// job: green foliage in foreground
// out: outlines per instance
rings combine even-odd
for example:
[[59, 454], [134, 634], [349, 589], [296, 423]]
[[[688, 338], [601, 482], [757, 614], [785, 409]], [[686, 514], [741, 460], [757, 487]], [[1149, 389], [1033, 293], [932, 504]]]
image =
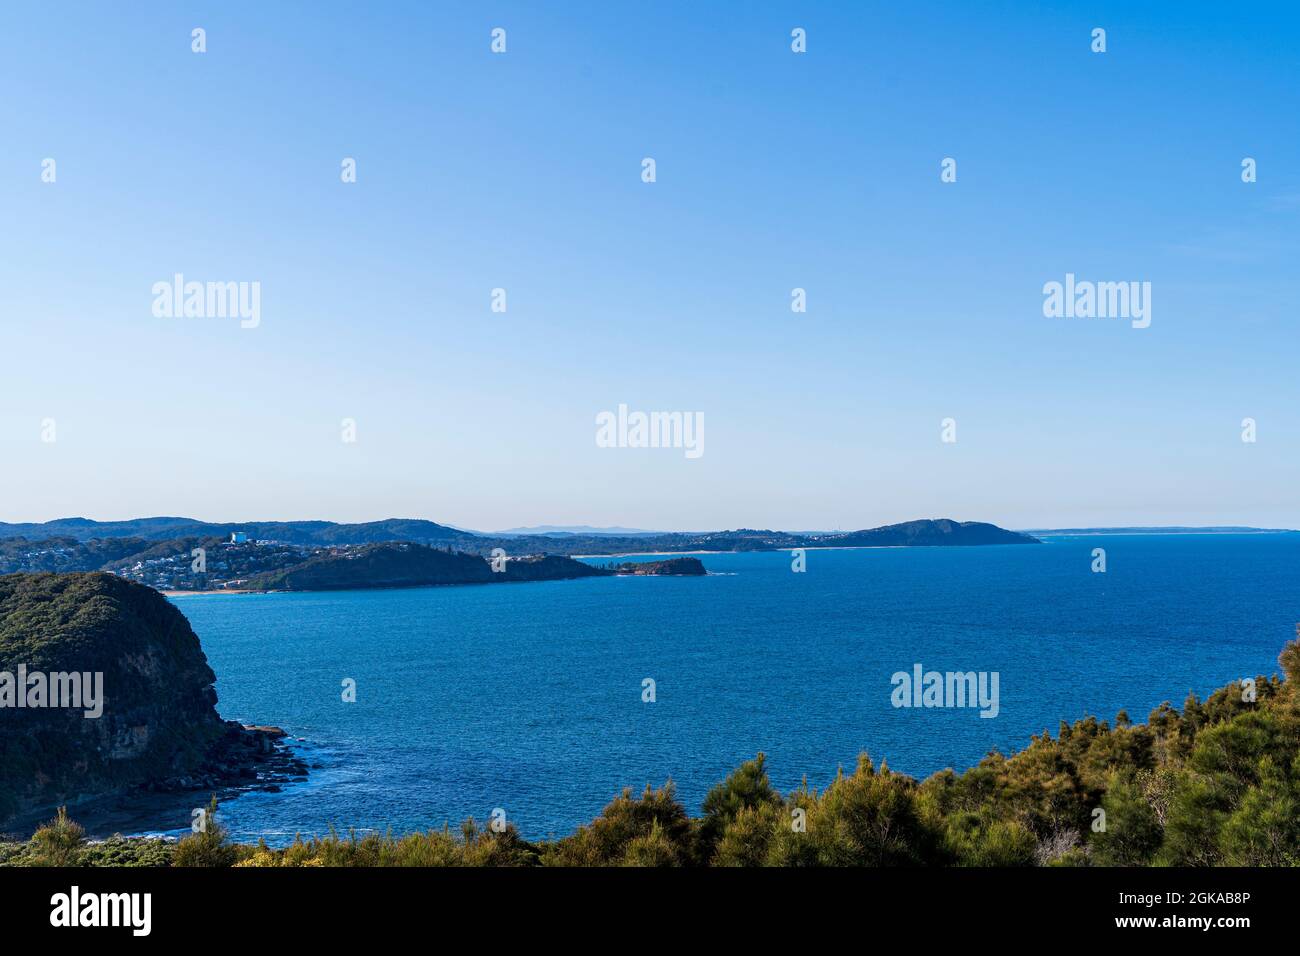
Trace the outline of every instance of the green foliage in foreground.
[[786, 795], [771, 787], [762, 754], [743, 764], [705, 796], [701, 817], [690, 818], [670, 783], [635, 796], [626, 789], [592, 822], [559, 841], [529, 843], [509, 825], [499, 832], [467, 820], [458, 834], [445, 829], [400, 836], [374, 834], [298, 839], [286, 849], [231, 844], [216, 823], [176, 843], [118, 838], [90, 845], [64, 812], [25, 843], [0, 844], [0, 865], [165, 866], [995, 866], [1300, 865], [1300, 639], [1287, 645], [1280, 658], [1286, 680], [1256, 678], [1253, 701], [1241, 683], [1230, 684], [1202, 702], [1190, 695], [1181, 713], [1164, 703], [1140, 726], [1121, 713], [1112, 726], [1091, 717], [1032, 738], [1028, 748], [1009, 757], [994, 752], [964, 774], [943, 771], [920, 783], [861, 756], [852, 774], [843, 772], [821, 793], [804, 786]]

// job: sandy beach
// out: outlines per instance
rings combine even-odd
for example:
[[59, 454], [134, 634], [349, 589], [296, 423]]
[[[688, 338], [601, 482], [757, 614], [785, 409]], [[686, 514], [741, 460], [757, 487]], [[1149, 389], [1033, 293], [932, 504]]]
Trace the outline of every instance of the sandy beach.
[[240, 594], [265, 593], [254, 589], [214, 589], [210, 590], [164, 590], [160, 592], [167, 597], [172, 597], [196, 595], [229, 594]]

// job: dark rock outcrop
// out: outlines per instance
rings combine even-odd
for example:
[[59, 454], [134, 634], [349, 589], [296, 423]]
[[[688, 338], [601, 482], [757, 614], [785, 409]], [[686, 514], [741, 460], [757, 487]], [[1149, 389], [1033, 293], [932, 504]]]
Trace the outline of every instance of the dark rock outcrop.
[[[70, 805], [136, 790], [179, 790], [220, 786], [247, 776], [257, 754], [265, 758], [263, 734], [220, 719], [216, 710], [215, 676], [188, 621], [178, 609], [153, 589], [104, 573], [42, 574], [0, 576], [0, 825], [17, 814], [66, 803]], [[43, 698], [45, 706], [16, 707], [15, 694], [26, 693], [25, 703], [36, 702], [32, 687], [52, 674], [82, 675], [81, 707], [49, 706], [67, 701], [53, 699], [53, 679]], [[19, 685], [18, 674], [26, 674], [27, 689]]]
[[617, 574], [648, 575], [676, 575], [691, 576], [706, 575], [707, 572], [703, 564], [697, 557], [682, 557], [658, 561], [644, 562], [628, 562], [617, 565], [612, 568]]

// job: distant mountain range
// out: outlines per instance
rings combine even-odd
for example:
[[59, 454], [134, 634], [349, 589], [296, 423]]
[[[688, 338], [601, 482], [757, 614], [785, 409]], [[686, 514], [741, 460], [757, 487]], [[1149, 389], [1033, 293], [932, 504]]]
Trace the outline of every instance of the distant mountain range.
[[650, 536], [664, 534], [664, 532], [639, 529], [617, 527], [567, 526], [541, 525], [537, 526], [515, 528], [494, 532], [489, 536], [504, 537], [539, 535], [560, 537], [565, 536]]
[[[347, 525], [327, 521], [215, 523], [175, 517], [154, 517], [110, 523], [75, 517], [38, 524], [0, 524], [0, 573], [109, 571], [161, 590], [257, 589], [262, 590], [413, 586], [421, 584], [550, 579], [601, 574], [571, 557], [644, 553], [755, 552], [816, 548], [969, 546], [1040, 543], [1036, 538], [987, 523], [929, 519], [849, 532], [808, 533], [745, 529], [698, 533], [641, 532], [619, 529], [488, 536], [418, 519], [398, 519]], [[491, 571], [486, 559], [506, 562], [507, 573]]]
[[[0, 573], [108, 571], [165, 590], [330, 588], [348, 586], [404, 586], [413, 583], [452, 583], [551, 579], [604, 573], [565, 559], [575, 556], [708, 552], [756, 552], [814, 548], [974, 546], [1042, 543], [1031, 533], [1010, 531], [989, 523], [926, 519], [849, 532], [796, 532], [744, 529], [704, 532], [658, 532], [631, 528], [543, 525], [485, 534], [418, 519], [397, 519], [351, 524], [322, 521], [254, 522], [206, 522], [184, 517], [151, 517], [109, 523], [74, 517], [41, 523], [0, 524]], [[1056, 528], [1033, 534], [1066, 535], [1273, 533], [1268, 529], [1235, 526], [1195, 527]], [[508, 558], [510, 571], [500, 575], [487, 570], [486, 558]], [[206, 566], [198, 571], [194, 558], [204, 551]]]
[[402, 540], [428, 544], [443, 544], [480, 539], [480, 535], [419, 519], [389, 519], [369, 523], [343, 524], [326, 521], [254, 522], [231, 522], [215, 523], [180, 517], [152, 517], [111, 522], [99, 522], [84, 518], [57, 519], [49, 522], [18, 524], [0, 523], [0, 538], [24, 537], [30, 540], [65, 537], [84, 542], [96, 539], [128, 537], [152, 541], [160, 541], [184, 537], [227, 537], [236, 532], [246, 533], [250, 539], [268, 540], [303, 545], [361, 544]]
[[151, 543], [200, 538], [226, 538], [241, 532], [251, 541], [268, 541], [304, 547], [319, 547], [407, 542], [484, 554], [499, 546], [510, 553], [613, 554], [634, 551], [754, 551], [810, 547], [922, 546], [1038, 543], [1030, 536], [981, 522], [959, 522], [948, 519], [927, 519], [850, 532], [810, 533], [747, 529], [710, 532], [647, 532], [628, 529], [601, 529], [489, 535], [461, 530], [422, 519], [394, 519], [354, 524], [317, 521], [211, 523], [180, 517], [155, 517], [112, 522], [99, 522], [84, 518], [59, 519], [44, 523], [0, 524], [0, 540], [22, 539], [30, 542], [61, 538], [82, 544], [125, 537]]

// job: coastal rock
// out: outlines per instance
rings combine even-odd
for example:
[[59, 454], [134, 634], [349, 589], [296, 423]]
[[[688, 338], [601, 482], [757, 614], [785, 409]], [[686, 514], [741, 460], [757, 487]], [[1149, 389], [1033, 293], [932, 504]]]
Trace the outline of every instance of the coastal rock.
[[658, 561], [644, 562], [628, 562], [612, 567], [617, 574], [645, 575], [670, 575], [695, 576], [707, 574], [707, 570], [698, 558], [690, 557], [682, 557]]
[[[154, 589], [104, 573], [40, 574], [0, 576], [0, 827], [19, 814], [141, 790], [169, 792], [220, 787], [239, 780], [254, 764], [266, 764], [281, 774], [305, 772], [305, 766], [276, 743], [285, 733], [278, 728], [249, 727], [221, 720], [216, 711], [215, 676], [186, 617]], [[53, 675], [80, 675], [81, 692], [78, 706], [67, 706], [67, 694], [55, 699]], [[20, 708], [12, 697], [18, 673], [26, 674], [27, 694]], [[36, 674], [50, 686], [39, 707], [32, 689]], [[10, 696], [5, 698], [5, 675], [9, 675]]]

